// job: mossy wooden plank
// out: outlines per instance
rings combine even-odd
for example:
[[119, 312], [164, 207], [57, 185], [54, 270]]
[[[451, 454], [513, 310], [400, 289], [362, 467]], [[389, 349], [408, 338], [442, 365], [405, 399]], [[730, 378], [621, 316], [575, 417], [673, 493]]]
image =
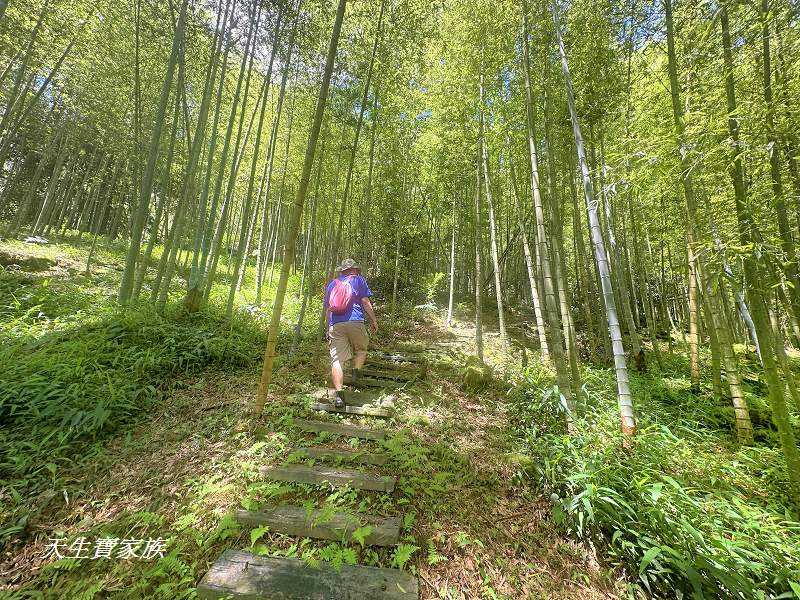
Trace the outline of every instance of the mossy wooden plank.
[[385, 431], [381, 430], [362, 428], [354, 426], [341, 424], [295, 419], [294, 424], [299, 428], [305, 431], [316, 432], [327, 432], [348, 437], [354, 437], [362, 439], [381, 441], [386, 439], [386, 435]]
[[340, 409], [333, 404], [320, 402], [316, 402], [311, 405], [311, 409], [327, 412], [334, 413], [351, 414], [364, 416], [387, 417], [391, 417], [395, 412], [390, 408], [378, 407], [366, 405], [362, 406], [354, 405], [346, 405]]
[[[369, 405], [378, 406], [386, 408], [392, 408], [397, 397], [396, 393], [387, 390], [375, 389], [359, 390], [345, 389], [340, 391], [340, 395], [347, 404], [357, 406]], [[324, 391], [325, 393], [314, 395], [318, 402], [328, 403], [332, 402], [335, 394], [335, 390], [331, 388]]]
[[402, 381], [410, 381], [418, 378], [420, 374], [419, 371], [396, 370], [384, 369], [374, 366], [365, 366], [361, 373], [361, 377], [365, 377], [369, 378]]
[[395, 341], [392, 345], [391, 351], [395, 351], [413, 353], [422, 353], [428, 351], [428, 347], [424, 345], [417, 343], [405, 341]]
[[[344, 401], [350, 405], [361, 406], [368, 404], [376, 406], [392, 406], [397, 396], [393, 393], [381, 390], [371, 389], [373, 390], [342, 390], [341, 395]], [[329, 403], [333, 397], [335, 389], [329, 389], [325, 397], [319, 398], [319, 402], [325, 402]]]
[[421, 361], [415, 357], [389, 352], [384, 353], [374, 353], [368, 356], [365, 365], [378, 364], [387, 365], [387, 368], [394, 368], [400, 370], [412, 370], [420, 367]]
[[389, 546], [397, 544], [400, 532], [400, 519], [396, 517], [384, 518], [368, 517], [360, 518], [354, 514], [342, 512], [331, 513], [317, 509], [310, 511], [300, 506], [283, 505], [259, 511], [238, 510], [235, 515], [238, 522], [252, 526], [268, 526], [270, 531], [294, 536], [347, 542], [352, 541], [352, 534], [360, 527], [368, 525], [371, 529], [363, 540], [366, 545], [381, 546]]
[[264, 474], [271, 480], [286, 482], [320, 485], [330, 485], [336, 487], [347, 487], [372, 491], [393, 492], [396, 482], [396, 477], [372, 475], [361, 471], [345, 470], [326, 466], [318, 465], [311, 467], [303, 465], [289, 465], [264, 470]]
[[380, 356], [376, 356], [374, 357], [370, 357], [364, 365], [365, 369], [375, 368], [384, 371], [398, 371], [402, 373], [416, 373], [422, 370], [425, 365], [417, 362], [406, 362], [394, 360]]
[[409, 376], [424, 378], [426, 376], [428, 369], [428, 362], [406, 363], [395, 363], [388, 361], [377, 361], [366, 366], [373, 367], [377, 370], [407, 374]]
[[[347, 404], [357, 406], [370, 405], [386, 407], [392, 407], [396, 398], [396, 394], [389, 391], [377, 389], [360, 390], [344, 389], [340, 391], [340, 395]], [[325, 403], [332, 403], [335, 393], [334, 388], [321, 388], [311, 393], [304, 395], [318, 402]]]
[[395, 363], [390, 361], [378, 360], [371, 360], [366, 363], [364, 367], [365, 372], [374, 371], [384, 373], [391, 373], [395, 376], [417, 377], [425, 374], [425, 366], [418, 363]]
[[403, 386], [401, 383], [393, 380], [379, 379], [361, 376], [355, 381], [349, 376], [344, 376], [344, 383], [348, 385], [352, 385], [358, 388], [380, 388], [390, 390], [395, 390]]
[[331, 566], [323, 563], [319, 568], [311, 568], [298, 559], [257, 556], [246, 552], [227, 550], [211, 567], [197, 587], [198, 597], [203, 600], [214, 600], [227, 598], [255, 600], [418, 600], [419, 594], [417, 580], [409, 574], [399, 570], [373, 567], [342, 565], [338, 571]]
[[297, 448], [294, 452], [316, 460], [325, 460], [337, 462], [343, 462], [381, 466], [385, 464], [388, 460], [388, 455], [381, 453], [371, 453], [364, 451], [343, 450], [317, 447], [309, 448]]
[[427, 361], [422, 354], [406, 353], [395, 352], [386, 350], [388, 351], [378, 351], [373, 353], [373, 355], [383, 360], [386, 360], [397, 363], [411, 363], [418, 364], [427, 362]]

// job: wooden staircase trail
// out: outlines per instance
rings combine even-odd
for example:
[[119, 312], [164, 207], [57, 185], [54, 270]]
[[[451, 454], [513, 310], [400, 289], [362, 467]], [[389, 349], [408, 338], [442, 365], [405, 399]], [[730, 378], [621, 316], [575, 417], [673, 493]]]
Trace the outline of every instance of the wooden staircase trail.
[[[314, 569], [298, 559], [254, 555], [245, 551], [225, 550], [198, 584], [197, 593], [200, 599], [243, 598], [250, 600], [419, 600], [417, 579], [402, 570], [345, 564], [338, 570], [326, 564]], [[401, 519], [397, 517], [383, 518], [286, 505], [254, 511], [237, 510], [235, 516], [240, 523], [254, 527], [267, 526], [270, 531], [291, 536], [350, 542], [359, 528], [370, 525], [362, 543], [373, 546], [395, 546], [400, 538]], [[348, 467], [358, 465], [382, 466], [389, 460], [385, 453], [344, 450], [316, 446], [298, 448], [291, 454], [330, 464], [313, 466], [290, 464], [261, 470], [267, 479], [277, 481], [393, 493], [397, 477], [373, 474]], [[390, 392], [401, 388], [426, 375], [425, 359], [417, 353], [385, 351], [373, 352], [361, 376], [354, 384], [361, 391], [347, 391], [343, 396], [347, 404], [344, 409], [337, 409], [325, 394], [310, 406], [317, 411], [361, 416], [390, 417], [394, 414]], [[303, 431], [314, 433], [325, 432], [340, 436], [380, 442], [386, 440], [386, 431], [324, 421], [295, 419], [294, 426]]]

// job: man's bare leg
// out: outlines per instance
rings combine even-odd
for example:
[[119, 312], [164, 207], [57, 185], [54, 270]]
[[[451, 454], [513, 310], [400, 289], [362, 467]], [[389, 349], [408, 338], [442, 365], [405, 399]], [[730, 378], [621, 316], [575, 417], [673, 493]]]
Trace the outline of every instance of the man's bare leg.
[[344, 402], [340, 395], [343, 388], [343, 369], [339, 360], [337, 359], [332, 362], [331, 371], [331, 377], [334, 388], [334, 395], [333, 399], [335, 407], [338, 409], [344, 409]]
[[355, 352], [354, 359], [354, 369], [360, 369], [364, 366], [367, 356], [367, 350], [363, 351], [359, 351]]
[[335, 390], [340, 392], [343, 388], [343, 370], [340, 362], [337, 360], [332, 363], [331, 374], [332, 382]]

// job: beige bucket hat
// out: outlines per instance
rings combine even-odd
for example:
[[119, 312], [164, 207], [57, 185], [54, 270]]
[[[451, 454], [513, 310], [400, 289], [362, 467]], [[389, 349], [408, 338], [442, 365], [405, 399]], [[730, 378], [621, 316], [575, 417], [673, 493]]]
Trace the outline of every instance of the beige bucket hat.
[[347, 258], [338, 266], [337, 271], [341, 273], [342, 272], [352, 269], [354, 269], [360, 272], [362, 267], [353, 259]]

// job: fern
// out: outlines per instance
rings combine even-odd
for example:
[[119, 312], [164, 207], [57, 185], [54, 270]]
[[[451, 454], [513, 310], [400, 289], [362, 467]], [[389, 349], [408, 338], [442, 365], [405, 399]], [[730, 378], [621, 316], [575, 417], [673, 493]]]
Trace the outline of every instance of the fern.
[[182, 531], [196, 523], [199, 517], [193, 511], [182, 516], [175, 521], [172, 526], [174, 530], [178, 532]]
[[352, 534], [352, 539], [361, 545], [363, 549], [365, 546], [365, 542], [367, 537], [373, 533], [374, 527], [370, 525], [359, 526]]
[[256, 541], [258, 541], [263, 535], [269, 531], [269, 527], [265, 525], [266, 526], [259, 527], [255, 529], [251, 530], [250, 535], [251, 545], [251, 549], [255, 545]]
[[351, 548], [343, 548], [342, 551], [342, 557], [344, 562], [349, 565], [355, 565], [357, 562], [357, 556], [355, 551]]
[[442, 562], [444, 562], [448, 559], [446, 557], [439, 554], [435, 546], [432, 541], [428, 541], [428, 555], [427, 560], [428, 564], [432, 566]]
[[336, 544], [331, 544], [319, 550], [319, 558], [329, 563], [337, 572], [340, 571], [343, 563], [342, 548]]
[[335, 514], [335, 507], [328, 505], [324, 505], [319, 511], [313, 523], [314, 526], [331, 522]]
[[392, 565], [400, 569], [403, 569], [405, 565], [410, 559], [413, 554], [420, 548], [410, 544], [399, 544], [396, 548], [392, 560]]

